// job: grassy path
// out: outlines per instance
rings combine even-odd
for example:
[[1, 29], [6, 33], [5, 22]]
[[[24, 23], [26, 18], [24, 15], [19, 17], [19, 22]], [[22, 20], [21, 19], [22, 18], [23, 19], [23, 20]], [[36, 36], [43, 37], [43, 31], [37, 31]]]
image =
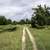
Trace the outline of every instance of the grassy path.
[[26, 32], [25, 31], [25, 26], [23, 29], [22, 41], [22, 50], [25, 50], [25, 36]]
[[23, 30], [22, 41], [22, 50], [25, 50], [26, 46], [26, 31], [29, 37], [28, 41], [30, 38], [31, 44], [32, 42], [33, 49], [31, 50], [37, 50], [37, 48], [36, 44], [35, 39], [31, 34], [27, 27], [25, 28], [24, 26]]
[[36, 44], [35, 39], [31, 34], [27, 27], [26, 26], [26, 30], [28, 34], [33, 45], [33, 50], [37, 50], [37, 48]]

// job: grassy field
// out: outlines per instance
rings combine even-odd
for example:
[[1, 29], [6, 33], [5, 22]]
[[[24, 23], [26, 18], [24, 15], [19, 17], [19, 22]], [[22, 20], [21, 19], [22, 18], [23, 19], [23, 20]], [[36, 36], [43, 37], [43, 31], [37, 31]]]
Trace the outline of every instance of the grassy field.
[[[1, 31], [3, 32], [0, 32], [0, 50], [22, 50], [22, 34], [23, 28], [25, 25], [0, 25], [0, 31]], [[50, 50], [50, 26], [47, 27], [49, 28], [40, 29], [32, 28], [28, 25], [25, 26], [28, 26], [31, 33], [35, 38], [35, 39], [37, 46], [38, 50]], [[24, 50], [32, 50], [33, 49], [32, 44], [28, 35], [26, 31], [26, 49]], [[16, 30], [12, 31], [7, 31], [9, 30], [4, 31], [3, 30], [11, 28], [15, 27], [14, 26], [16, 27]]]
[[[14, 31], [8, 32], [10, 31], [1, 32], [0, 35], [0, 50], [22, 50], [22, 46], [21, 48], [22, 43], [21, 38], [22, 38], [22, 34], [23, 26], [17, 25], [16, 26], [17, 29]], [[16, 25], [6, 25], [4, 26], [0, 26], [0, 30], [3, 30], [8, 28], [11, 27], [11, 28], [15, 26]]]
[[48, 26], [48, 28], [41, 29], [31, 28], [29, 26], [29, 29], [34, 37], [35, 37], [35, 39], [37, 46], [38, 50], [50, 50], [50, 26]]

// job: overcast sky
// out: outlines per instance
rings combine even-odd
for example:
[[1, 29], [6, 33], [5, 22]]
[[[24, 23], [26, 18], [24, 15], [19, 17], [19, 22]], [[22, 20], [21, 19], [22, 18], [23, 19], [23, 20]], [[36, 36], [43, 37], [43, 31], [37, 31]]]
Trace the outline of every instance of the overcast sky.
[[35, 7], [40, 4], [43, 6], [45, 4], [48, 6], [50, 6], [50, 1], [48, 0], [0, 0], [0, 15], [3, 15], [7, 17], [5, 18], [9, 18], [13, 20], [19, 20], [23, 18], [31, 18], [32, 12], [32, 7]]

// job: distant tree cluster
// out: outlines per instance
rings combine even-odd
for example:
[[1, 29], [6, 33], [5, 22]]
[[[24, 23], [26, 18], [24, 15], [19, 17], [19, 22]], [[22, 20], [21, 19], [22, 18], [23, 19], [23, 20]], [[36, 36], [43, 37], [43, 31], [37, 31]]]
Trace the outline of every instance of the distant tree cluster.
[[38, 5], [38, 8], [34, 9], [35, 10], [34, 14], [36, 15], [32, 16], [31, 21], [31, 26], [34, 27], [39, 26], [50, 25], [50, 13], [48, 9], [48, 6], [47, 8], [45, 4], [43, 8], [41, 5]]
[[31, 24], [31, 20], [28, 19], [24, 20], [26, 19], [22, 19], [17, 23], [20, 24]]
[[17, 24], [16, 21], [11, 22], [13, 21], [10, 19], [6, 19], [5, 16], [0, 16], [0, 25], [4, 25], [13, 24], [13, 25]]
[[8, 21], [4, 16], [0, 16], [0, 25], [5, 25], [9, 23], [7, 23]]
[[0, 25], [6, 25], [10, 24], [14, 25], [19, 24], [30, 24], [32, 22], [28, 19], [24, 20], [26, 19], [22, 19], [19, 21], [14, 21], [16, 20], [12, 21], [11, 19], [6, 19], [6, 17], [4, 16], [0, 16]]

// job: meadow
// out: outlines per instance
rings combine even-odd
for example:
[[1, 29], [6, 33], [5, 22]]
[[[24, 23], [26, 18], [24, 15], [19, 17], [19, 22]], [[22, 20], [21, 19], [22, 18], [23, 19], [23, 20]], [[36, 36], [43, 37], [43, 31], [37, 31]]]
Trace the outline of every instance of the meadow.
[[35, 38], [35, 40], [38, 50], [50, 50], [50, 26], [46, 27], [48, 28], [38, 29], [29, 27], [29, 29], [31, 33]]
[[[35, 40], [38, 50], [50, 50], [50, 26], [46, 27], [48, 28], [39, 29], [35, 28], [31, 28], [30, 25], [0, 25], [0, 50], [22, 50], [22, 38], [23, 30], [24, 26], [28, 27], [31, 33], [35, 38]], [[26, 41], [25, 45], [26, 43], [25, 50], [33, 50], [32, 42], [31, 42], [29, 37], [26, 31]], [[15, 30], [11, 30], [15, 27], [17, 28]]]
[[[0, 50], [22, 50], [21, 44], [22, 46], [22, 39], [21, 41], [22, 35], [23, 26], [16, 25], [4, 25], [0, 25]], [[14, 26], [16, 27], [16, 30], [12, 31], [10, 31], [9, 31], [5, 29], [10, 29], [11, 30], [11, 28], [15, 27]]]

